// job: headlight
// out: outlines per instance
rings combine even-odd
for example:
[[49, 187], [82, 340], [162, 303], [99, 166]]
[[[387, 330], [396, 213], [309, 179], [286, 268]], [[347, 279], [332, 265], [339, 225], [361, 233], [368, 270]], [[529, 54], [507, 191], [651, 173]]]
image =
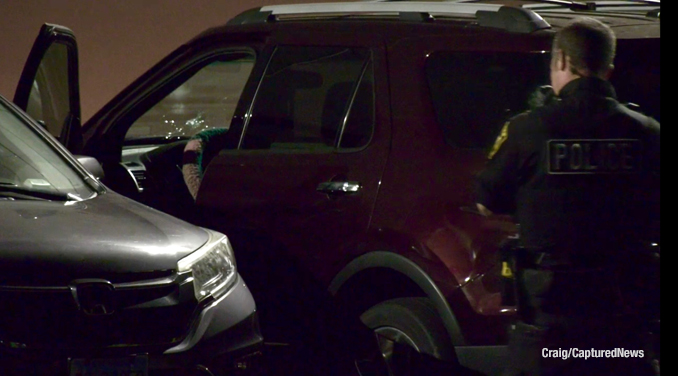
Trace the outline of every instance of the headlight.
[[232, 248], [226, 236], [220, 233], [208, 230], [209, 238], [206, 244], [199, 249], [189, 255], [178, 261], [178, 271], [183, 272], [192, 271], [195, 296], [198, 301], [200, 301], [211, 295], [214, 299], [218, 298], [232, 287], [236, 279], [236, 266], [235, 259]]

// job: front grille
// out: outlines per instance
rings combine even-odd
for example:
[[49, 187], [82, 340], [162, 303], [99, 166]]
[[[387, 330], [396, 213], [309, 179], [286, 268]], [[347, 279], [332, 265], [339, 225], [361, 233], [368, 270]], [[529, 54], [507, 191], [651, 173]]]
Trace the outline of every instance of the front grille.
[[[0, 292], [4, 286], [20, 286], [40, 289], [40, 286], [63, 285], [64, 290], [69, 282], [73, 277], [73, 270], [62, 268], [52, 268], [55, 270], [45, 268], [38, 273], [32, 273], [20, 268], [3, 268], [0, 273]], [[77, 277], [83, 279], [92, 278], [103, 279], [109, 281], [114, 284], [125, 284], [129, 283], [133, 284], [139, 281], [146, 281], [167, 278], [171, 278], [175, 271], [171, 269], [161, 270], [138, 272], [128, 272], [126, 273], [97, 271], [90, 274], [78, 270], [79, 276]]]
[[179, 342], [186, 335], [197, 304], [190, 283], [178, 284], [176, 280], [170, 283], [148, 284], [135, 286], [131, 283], [114, 290], [114, 312], [110, 314], [89, 315], [78, 309], [75, 299], [68, 287], [58, 288], [13, 288], [0, 286], [0, 341], [7, 346], [30, 349], [100, 348], [130, 346], [170, 344]]

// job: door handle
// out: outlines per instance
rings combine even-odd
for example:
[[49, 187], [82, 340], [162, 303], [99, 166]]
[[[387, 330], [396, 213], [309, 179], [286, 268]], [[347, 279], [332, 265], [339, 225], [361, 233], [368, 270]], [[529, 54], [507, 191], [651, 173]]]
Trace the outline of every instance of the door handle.
[[362, 189], [362, 185], [358, 182], [350, 181], [331, 181], [329, 182], [323, 182], [318, 185], [316, 189], [319, 192], [327, 194], [336, 195], [351, 195], [356, 194]]

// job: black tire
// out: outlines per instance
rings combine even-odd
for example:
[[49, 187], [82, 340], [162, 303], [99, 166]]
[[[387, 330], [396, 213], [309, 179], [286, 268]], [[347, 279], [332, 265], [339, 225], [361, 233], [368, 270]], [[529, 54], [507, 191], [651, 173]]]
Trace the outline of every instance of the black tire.
[[399, 298], [380, 303], [370, 308], [361, 315], [362, 322], [377, 333], [399, 344], [408, 344], [420, 353], [427, 354], [437, 359], [445, 361], [455, 361], [454, 347], [434, 305], [428, 298]]

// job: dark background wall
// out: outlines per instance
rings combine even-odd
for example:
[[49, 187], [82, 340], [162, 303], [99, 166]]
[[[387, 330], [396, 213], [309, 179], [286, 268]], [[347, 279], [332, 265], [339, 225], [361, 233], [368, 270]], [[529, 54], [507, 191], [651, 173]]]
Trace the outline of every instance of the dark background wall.
[[11, 100], [24, 64], [41, 24], [48, 22], [69, 27], [76, 35], [79, 47], [82, 118], [86, 120], [127, 85], [175, 48], [207, 28], [223, 24], [240, 12], [257, 6], [287, 3], [321, 2], [325, 0], [115, 0], [0, 0], [0, 94]]

